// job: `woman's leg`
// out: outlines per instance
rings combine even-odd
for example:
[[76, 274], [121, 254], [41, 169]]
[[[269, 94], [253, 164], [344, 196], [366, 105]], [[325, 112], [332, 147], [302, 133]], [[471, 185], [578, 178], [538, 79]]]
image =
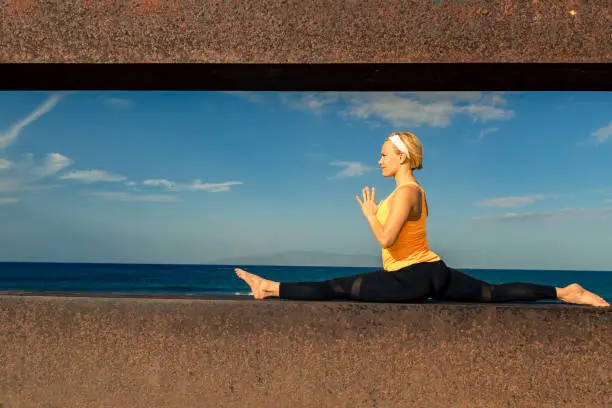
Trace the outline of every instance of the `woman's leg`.
[[236, 269], [237, 275], [249, 285], [256, 299], [262, 299], [268, 297], [278, 297], [282, 299], [301, 300], [315, 300], [348, 299], [375, 302], [408, 302], [422, 299], [423, 295], [418, 287], [411, 291], [406, 288], [394, 272], [388, 272], [381, 270], [363, 274], [337, 278], [320, 282], [277, 282], [266, 280], [256, 275], [251, 274], [241, 269]]
[[237, 275], [249, 284], [255, 298], [260, 299], [268, 297], [279, 297], [283, 299], [304, 300], [325, 300], [342, 298], [370, 302], [402, 302], [407, 303], [422, 302], [435, 295], [447, 284], [449, 272], [444, 262], [433, 262], [413, 265], [394, 272], [389, 272], [382, 270], [320, 282], [279, 282], [269, 281], [240, 269], [236, 269]]
[[352, 293], [356, 294], [363, 275], [357, 275], [337, 278], [325, 281], [301, 282], [279, 282], [267, 280], [255, 275], [241, 269], [235, 269], [237, 275], [247, 283], [256, 299], [263, 299], [267, 297], [279, 297], [284, 299], [301, 300], [328, 300], [342, 298], [350, 298]]
[[580, 285], [572, 284], [562, 288], [526, 283], [490, 284], [448, 267], [442, 261], [427, 263], [421, 263], [393, 272], [378, 271], [320, 282], [306, 282], [284, 283], [270, 281], [236, 268], [237, 275], [246, 281], [251, 288], [255, 298], [278, 297], [297, 300], [323, 300], [341, 298], [374, 302], [422, 302], [430, 298], [442, 300], [473, 302], [503, 302], [507, 301], [557, 299], [570, 303], [598, 306], [610, 306], [604, 299], [584, 289]]
[[449, 271], [449, 281], [447, 286], [435, 297], [442, 300], [473, 302], [498, 302], [548, 300], [558, 299], [570, 303], [598, 306], [610, 306], [607, 302], [600, 297], [584, 289], [579, 285], [573, 284], [563, 288], [557, 288], [553, 286], [524, 283], [490, 284], [472, 277], [455, 269], [447, 267]]
[[350, 299], [352, 295], [356, 294], [357, 288], [361, 279], [361, 275], [354, 275], [352, 276], [342, 277], [324, 281], [302, 282], [280, 282], [277, 296], [282, 299], [299, 300], [320, 300], [343, 299]]

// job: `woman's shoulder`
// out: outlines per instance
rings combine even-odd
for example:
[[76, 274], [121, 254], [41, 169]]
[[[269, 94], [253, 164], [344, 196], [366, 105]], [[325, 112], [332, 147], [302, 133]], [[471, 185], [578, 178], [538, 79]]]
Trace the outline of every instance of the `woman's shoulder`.
[[411, 186], [415, 186], [420, 189], [424, 189], [423, 188], [419, 183], [415, 181], [416, 182], [409, 181], [411, 182], [406, 182], [397, 187], [397, 189], [402, 188], [400, 187]]
[[396, 187], [396, 188], [390, 196], [399, 191], [404, 191], [404, 194], [409, 194], [410, 191], [415, 192], [420, 192], [424, 191], [423, 187], [419, 184], [415, 182], [409, 182], [407, 183], [401, 184], [400, 186]]
[[421, 195], [422, 187], [416, 183], [406, 183], [399, 186], [386, 198], [390, 203], [399, 201], [403, 203], [414, 200], [417, 201]]

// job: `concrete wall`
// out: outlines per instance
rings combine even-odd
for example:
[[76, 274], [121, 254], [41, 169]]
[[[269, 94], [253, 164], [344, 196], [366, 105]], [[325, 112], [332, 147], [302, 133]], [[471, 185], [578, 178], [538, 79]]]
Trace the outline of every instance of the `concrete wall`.
[[0, 402], [4, 408], [137, 407], [499, 407], [611, 407], [612, 310], [558, 305], [371, 304], [346, 302], [306, 302], [187, 299], [144, 299], [44, 296], [0, 296]]

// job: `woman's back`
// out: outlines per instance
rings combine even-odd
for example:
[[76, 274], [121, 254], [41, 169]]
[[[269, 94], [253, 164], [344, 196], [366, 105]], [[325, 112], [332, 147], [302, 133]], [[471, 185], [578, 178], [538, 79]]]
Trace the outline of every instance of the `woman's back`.
[[404, 223], [397, 238], [391, 247], [382, 249], [382, 254], [383, 268], [388, 271], [394, 271], [413, 264], [423, 262], [434, 262], [440, 260], [440, 257], [434, 252], [429, 249], [427, 238], [426, 225], [428, 213], [423, 189], [418, 183], [412, 182], [408, 182], [399, 186], [384, 200], [379, 205], [376, 215], [379, 222], [384, 226], [389, 214], [389, 205], [390, 199], [397, 190], [407, 185], [415, 185], [419, 188], [421, 196], [421, 206], [420, 217], [415, 220], [409, 220]]

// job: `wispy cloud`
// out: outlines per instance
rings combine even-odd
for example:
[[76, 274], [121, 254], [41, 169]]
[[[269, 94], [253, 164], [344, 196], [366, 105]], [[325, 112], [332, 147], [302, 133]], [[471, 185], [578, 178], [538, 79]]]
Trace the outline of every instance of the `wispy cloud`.
[[612, 207], [601, 207], [603, 208], [583, 209], [567, 209], [533, 212], [520, 212], [508, 213], [500, 215], [474, 217], [470, 219], [475, 222], [507, 222], [538, 221], [551, 219], [560, 220], [564, 220], [580, 218], [593, 219], [598, 219], [605, 217], [612, 216]]
[[339, 173], [327, 179], [341, 179], [360, 176], [364, 175], [367, 172], [372, 171], [377, 168], [373, 166], [367, 166], [360, 162], [334, 161], [329, 163], [329, 164], [333, 166], [344, 167]]
[[[71, 164], [71, 159], [58, 153], [49, 153], [41, 164], [36, 163], [32, 154], [26, 154], [23, 160], [15, 163], [6, 159], [0, 159], [0, 170], [2, 170], [2, 175], [0, 178], [0, 192], [19, 192], [46, 189], [60, 187], [56, 185], [38, 185], [34, 183], [54, 175]], [[18, 139], [23, 129], [44, 115], [48, 113], [57, 105], [64, 95], [59, 94], [55, 94], [50, 96], [40, 105], [33, 111], [29, 115], [13, 124], [7, 132], [0, 134], [0, 151], [5, 149]], [[19, 201], [19, 198], [3, 198], [2, 204], [13, 203]]]
[[469, 103], [482, 103], [502, 106], [507, 104], [507, 100], [502, 96], [511, 93], [509, 92], [498, 92], [490, 93], [475, 91], [429, 91], [427, 92], [398, 92], [397, 95], [413, 97], [424, 102], [432, 102], [447, 101], [455, 104], [456, 103], [464, 102]]
[[301, 94], [297, 97], [283, 93], [278, 95], [282, 103], [294, 109], [308, 111], [317, 114], [323, 113], [325, 106], [331, 104], [336, 103], [342, 99], [341, 94], [337, 92], [323, 92], [319, 93], [307, 93]]
[[173, 188], [176, 184], [172, 182], [165, 179], [152, 179], [150, 180], [146, 180], [142, 183], [145, 185], [152, 186], [163, 186], [169, 188]]
[[143, 181], [143, 185], [154, 186], [159, 186], [164, 187], [168, 190], [173, 191], [206, 191], [214, 193], [219, 192], [226, 192], [231, 190], [231, 186], [244, 184], [243, 182], [235, 181], [220, 183], [204, 183], [200, 180], [196, 180], [189, 184], [180, 184], [164, 179], [152, 179]]
[[103, 170], [74, 170], [74, 171], [64, 174], [59, 179], [71, 180], [75, 180], [84, 183], [109, 182], [118, 182], [127, 180], [127, 177], [120, 175], [111, 174]]
[[4, 149], [17, 139], [24, 128], [33, 122], [52, 110], [62, 98], [62, 95], [57, 94], [51, 96], [31, 113], [28, 116], [12, 125], [10, 129], [5, 133], [0, 135], [0, 150]]
[[174, 202], [179, 200], [175, 197], [177, 196], [163, 195], [142, 195], [124, 192], [88, 192], [84, 194], [91, 196], [102, 199], [112, 201], [137, 202]]
[[224, 192], [230, 191], [230, 186], [235, 185], [242, 185], [244, 182], [236, 182], [214, 183], [203, 183], [199, 180], [195, 180], [192, 184], [184, 186], [179, 186], [179, 189], [184, 189], [194, 191]]
[[563, 103], [557, 106], [556, 109], [561, 110], [568, 109], [571, 105], [569, 104], [575, 100], [574, 96], [571, 96], [565, 100], [566, 103]]
[[593, 193], [607, 195], [612, 195], [612, 187], [604, 187], [600, 188], [594, 189], [589, 190], [590, 193]]
[[19, 190], [22, 185], [19, 181], [12, 178], [8, 179], [4, 178], [6, 179], [0, 179], [0, 193], [14, 192]]
[[9, 160], [0, 158], [0, 170], [10, 169], [13, 165], [14, 164], [10, 161]]
[[485, 128], [487, 129], [482, 129], [477, 140], [479, 141], [483, 139], [486, 134], [493, 133], [499, 131], [499, 128]]
[[4, 170], [0, 179], [0, 192], [7, 192], [28, 191], [55, 188], [60, 187], [56, 185], [36, 185], [37, 182], [54, 175], [66, 167], [70, 165], [72, 161], [69, 158], [58, 153], [49, 153], [40, 164], [36, 163], [32, 154], [26, 154], [23, 160], [16, 163], [12, 163], [10, 167]]
[[306, 152], [306, 157], [312, 160], [321, 161], [319, 160], [324, 160], [328, 158], [328, 154], [324, 153], [311, 152], [307, 153]]
[[592, 135], [591, 135], [594, 139], [596, 144], [601, 144], [606, 142], [611, 139], [612, 139], [612, 122], [610, 122], [610, 124], [599, 129], [592, 133]]
[[0, 193], [12, 193], [32, 191], [39, 191], [44, 190], [55, 189], [64, 187], [60, 185], [44, 184], [23, 184], [20, 180], [16, 179], [4, 179], [0, 181]]
[[545, 199], [568, 197], [568, 195], [562, 194], [531, 194], [533, 195], [515, 196], [494, 198], [488, 199], [475, 204], [479, 206], [498, 207], [518, 207], [523, 206], [534, 203], [535, 201]]
[[471, 118], [475, 121], [485, 122], [510, 119], [515, 116], [514, 111], [504, 108], [507, 102], [502, 93], [458, 92], [414, 92], [380, 93], [329, 92], [329, 93], [285, 94], [280, 95], [282, 102], [291, 107], [307, 110], [319, 114], [323, 112], [326, 106], [338, 103], [337, 111], [342, 117], [357, 119], [361, 121], [378, 120], [394, 126], [421, 126], [444, 127], [449, 126], [455, 116], [463, 115]]
[[247, 100], [247, 101], [255, 103], [259, 103], [263, 102], [264, 99], [262, 94], [250, 91], [225, 91], [226, 94]]
[[127, 99], [123, 98], [112, 97], [108, 97], [103, 99], [103, 103], [109, 106], [120, 108], [128, 108], [132, 106], [134, 104], [132, 100]]
[[20, 199], [18, 198], [11, 197], [7, 198], [0, 198], [0, 205], [10, 204], [15, 203], [20, 201]]
[[55, 174], [72, 164], [72, 160], [65, 156], [58, 153], [51, 153], [46, 156], [44, 163], [40, 167], [35, 170], [35, 174], [41, 178], [47, 177]]

